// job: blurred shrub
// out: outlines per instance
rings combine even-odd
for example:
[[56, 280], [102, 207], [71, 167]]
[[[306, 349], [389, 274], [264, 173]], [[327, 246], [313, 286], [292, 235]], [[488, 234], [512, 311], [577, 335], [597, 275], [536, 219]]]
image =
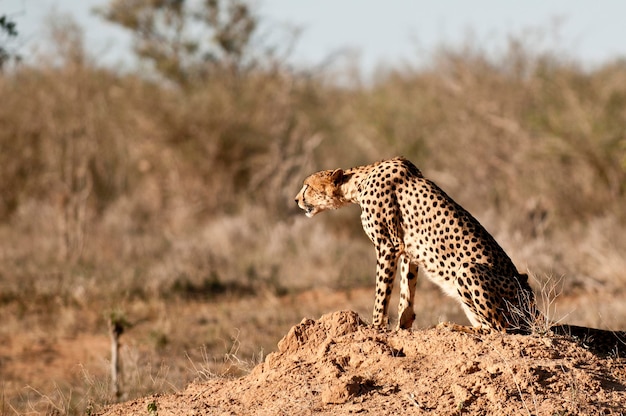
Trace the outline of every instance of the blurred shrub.
[[182, 85], [187, 85], [212, 76], [214, 72], [226, 69], [237, 72], [252, 64], [249, 45], [257, 25], [257, 20], [248, 5], [240, 0], [207, 0], [199, 2], [180, 0], [112, 0], [106, 7], [99, 10], [99, 14], [109, 21], [128, 29], [134, 36], [134, 50], [139, 57], [152, 63], [155, 69], [166, 78]]
[[[51, 28], [52, 52], [33, 66], [24, 65], [0, 75], [0, 125], [0, 232], [5, 238], [5, 273], [19, 269], [36, 280], [36, 268], [45, 267], [76, 280], [108, 276], [112, 296], [149, 291], [157, 295], [174, 288], [211, 287], [215, 275], [225, 287], [242, 278], [283, 291], [285, 286], [303, 288], [319, 282], [365, 282], [371, 268], [369, 264], [354, 264], [341, 253], [367, 253], [367, 243], [355, 212], [347, 209], [296, 227], [292, 218], [301, 214], [292, 200], [304, 177], [314, 170], [357, 165], [400, 154], [413, 159], [423, 171], [494, 230], [498, 228], [519, 232], [528, 239], [547, 238], [575, 222], [585, 225], [600, 216], [610, 216], [622, 225], [626, 172], [626, 65], [618, 61], [590, 71], [550, 53], [531, 54], [515, 40], [503, 54], [494, 56], [474, 47], [440, 49], [426, 67], [385, 68], [370, 84], [357, 81], [350, 87], [337, 84], [331, 73], [301, 74], [268, 57], [264, 64], [233, 72], [228, 65], [212, 67], [211, 76], [187, 78], [182, 86], [137, 73], [123, 74], [100, 67], [84, 49], [80, 27], [63, 19], [55, 19]], [[179, 12], [140, 2], [111, 2], [113, 9], [132, 7], [129, 15], [148, 5], [167, 24], [167, 13]], [[330, 238], [321, 245], [306, 236], [317, 228]], [[236, 53], [245, 61], [243, 43]], [[239, 3], [231, 2], [231, 15]]]
[[6, 64], [12, 60], [19, 60], [19, 56], [10, 45], [12, 40], [18, 36], [17, 25], [10, 17], [3, 13], [0, 17], [0, 71], [2, 71]]

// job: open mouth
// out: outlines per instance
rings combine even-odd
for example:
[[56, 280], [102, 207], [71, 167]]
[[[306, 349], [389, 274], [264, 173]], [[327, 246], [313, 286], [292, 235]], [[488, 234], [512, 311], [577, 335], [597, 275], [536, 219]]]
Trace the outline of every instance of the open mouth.
[[316, 213], [315, 207], [307, 204], [304, 208], [305, 212], [305, 215], [310, 218], [314, 216]]

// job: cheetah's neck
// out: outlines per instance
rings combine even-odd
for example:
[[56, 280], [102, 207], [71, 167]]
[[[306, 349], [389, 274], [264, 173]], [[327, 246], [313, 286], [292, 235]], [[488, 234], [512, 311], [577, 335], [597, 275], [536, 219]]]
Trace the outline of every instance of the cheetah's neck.
[[358, 204], [358, 197], [361, 191], [361, 185], [363, 181], [370, 173], [376, 165], [371, 165], [363, 166], [345, 170], [344, 173], [344, 181], [340, 187], [342, 197], [346, 203], [353, 203]]

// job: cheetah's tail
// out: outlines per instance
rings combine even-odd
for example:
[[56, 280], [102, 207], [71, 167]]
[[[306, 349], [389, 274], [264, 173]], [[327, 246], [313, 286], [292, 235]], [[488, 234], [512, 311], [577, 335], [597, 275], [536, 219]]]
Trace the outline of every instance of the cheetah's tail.
[[571, 338], [587, 349], [596, 354], [605, 355], [609, 355], [617, 357], [626, 357], [626, 331], [614, 331], [564, 324], [559, 325], [555, 325], [550, 328], [553, 333], [557, 335], [562, 335]]

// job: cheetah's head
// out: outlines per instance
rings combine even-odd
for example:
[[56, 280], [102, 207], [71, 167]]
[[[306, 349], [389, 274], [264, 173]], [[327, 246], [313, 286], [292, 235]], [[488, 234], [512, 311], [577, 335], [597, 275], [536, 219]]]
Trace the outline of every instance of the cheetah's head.
[[315, 173], [305, 179], [303, 186], [295, 198], [297, 205], [304, 210], [307, 217], [311, 217], [320, 212], [329, 209], [335, 209], [344, 205], [346, 201], [342, 197], [340, 186], [343, 182], [344, 176], [343, 170], [339, 169], [335, 170], [328, 170]]

